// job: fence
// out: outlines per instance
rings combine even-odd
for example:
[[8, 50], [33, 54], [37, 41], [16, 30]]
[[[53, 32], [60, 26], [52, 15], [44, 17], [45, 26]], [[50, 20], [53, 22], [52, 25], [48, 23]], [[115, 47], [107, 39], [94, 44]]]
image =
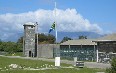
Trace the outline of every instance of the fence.
[[73, 57], [77, 57], [77, 60], [80, 61], [92, 61], [96, 60], [96, 50], [95, 50], [92, 48], [61, 48], [60, 51], [60, 57], [63, 58], [69, 59], [73, 59]]

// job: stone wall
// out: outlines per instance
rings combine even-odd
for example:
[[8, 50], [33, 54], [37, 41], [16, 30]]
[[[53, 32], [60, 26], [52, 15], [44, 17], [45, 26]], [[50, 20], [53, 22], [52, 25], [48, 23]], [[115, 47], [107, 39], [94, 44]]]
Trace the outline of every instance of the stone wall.
[[60, 46], [58, 45], [60, 44], [55, 45], [57, 44], [40, 44], [42, 45], [38, 45], [38, 57], [41, 58], [53, 58], [54, 56], [54, 49], [58, 48], [58, 50]]

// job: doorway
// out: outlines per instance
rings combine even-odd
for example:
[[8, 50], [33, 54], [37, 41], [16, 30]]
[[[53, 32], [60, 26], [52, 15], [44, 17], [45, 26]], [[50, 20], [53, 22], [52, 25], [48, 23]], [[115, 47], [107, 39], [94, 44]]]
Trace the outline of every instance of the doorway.
[[32, 53], [33, 52], [29, 51], [29, 57], [31, 57]]

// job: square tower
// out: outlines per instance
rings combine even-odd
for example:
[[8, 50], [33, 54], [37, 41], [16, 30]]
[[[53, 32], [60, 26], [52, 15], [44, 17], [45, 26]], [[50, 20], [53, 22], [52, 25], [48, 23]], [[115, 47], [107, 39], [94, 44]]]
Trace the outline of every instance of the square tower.
[[22, 26], [24, 26], [24, 33], [23, 46], [23, 52], [26, 57], [34, 57], [35, 55], [35, 50], [36, 52], [35, 47], [35, 29], [36, 25], [34, 23], [30, 22], [29, 22], [27, 23], [26, 23]]

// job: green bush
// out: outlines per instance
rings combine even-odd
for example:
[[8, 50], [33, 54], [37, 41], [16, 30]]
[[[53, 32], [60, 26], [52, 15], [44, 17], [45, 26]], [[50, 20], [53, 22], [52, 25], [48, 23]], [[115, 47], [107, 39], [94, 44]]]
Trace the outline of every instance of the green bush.
[[9, 41], [10, 42], [0, 42], [0, 51], [9, 52], [7, 53], [12, 54], [18, 52], [22, 52], [23, 50], [23, 44], [22, 43], [18, 43]]
[[116, 73], [116, 58], [113, 58], [111, 63], [111, 67], [112, 68], [106, 69], [106, 73]]

